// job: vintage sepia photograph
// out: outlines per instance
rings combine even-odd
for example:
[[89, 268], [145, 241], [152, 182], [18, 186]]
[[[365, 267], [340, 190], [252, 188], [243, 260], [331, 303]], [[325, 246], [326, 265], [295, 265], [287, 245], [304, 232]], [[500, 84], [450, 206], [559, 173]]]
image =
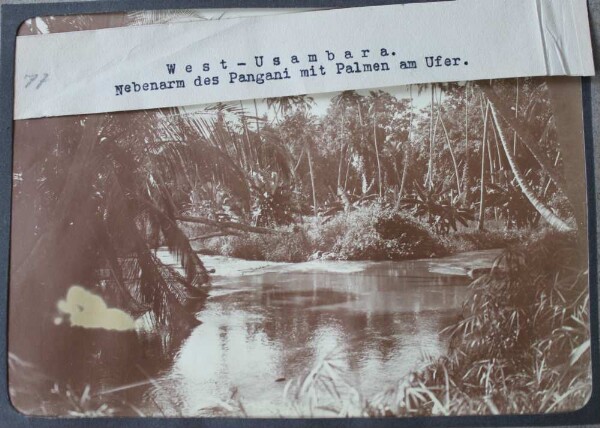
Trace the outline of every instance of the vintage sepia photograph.
[[[560, 77], [420, 84], [399, 87], [259, 99], [185, 107], [15, 120], [9, 304], [9, 383], [12, 405], [26, 415], [73, 417], [131, 416], [206, 417], [395, 417], [535, 414], [576, 411], [587, 403], [592, 390], [588, 273], [588, 232], [581, 79]], [[37, 18], [22, 25], [22, 35], [224, 17], [192, 10], [111, 15]]]

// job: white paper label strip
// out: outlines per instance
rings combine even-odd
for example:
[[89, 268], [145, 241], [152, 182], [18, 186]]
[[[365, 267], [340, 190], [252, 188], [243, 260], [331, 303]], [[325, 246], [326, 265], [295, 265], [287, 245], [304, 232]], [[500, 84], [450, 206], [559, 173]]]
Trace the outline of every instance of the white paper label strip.
[[442, 2], [315, 11], [293, 14], [170, 24], [18, 37], [16, 49], [15, 119], [191, 105], [206, 103], [391, 86], [419, 83], [553, 75], [594, 75], [586, 0], [457, 0]]

